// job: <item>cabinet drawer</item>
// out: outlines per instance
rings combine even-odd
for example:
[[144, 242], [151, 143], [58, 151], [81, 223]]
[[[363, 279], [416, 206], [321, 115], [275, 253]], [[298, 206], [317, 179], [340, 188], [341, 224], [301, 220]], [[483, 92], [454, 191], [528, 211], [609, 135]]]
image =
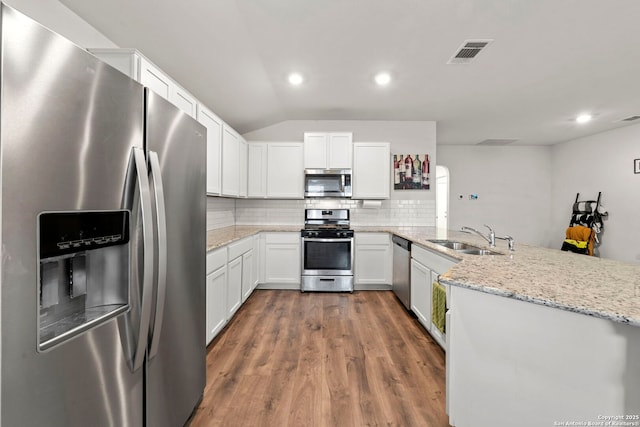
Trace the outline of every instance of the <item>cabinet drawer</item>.
[[267, 244], [299, 244], [301, 238], [300, 233], [284, 232], [277, 233], [265, 233], [265, 240]]
[[252, 237], [248, 237], [237, 242], [232, 243], [228, 245], [228, 259], [233, 260], [252, 249], [253, 247], [253, 241]]
[[444, 273], [457, 263], [458, 261], [417, 245], [411, 245], [411, 257], [424, 265], [438, 274]]
[[206, 260], [206, 274], [209, 274], [214, 271], [224, 266], [227, 262], [227, 252], [226, 247], [223, 247], [207, 253]]
[[355, 233], [355, 241], [357, 246], [364, 245], [389, 245], [390, 242], [388, 233], [360, 232]]

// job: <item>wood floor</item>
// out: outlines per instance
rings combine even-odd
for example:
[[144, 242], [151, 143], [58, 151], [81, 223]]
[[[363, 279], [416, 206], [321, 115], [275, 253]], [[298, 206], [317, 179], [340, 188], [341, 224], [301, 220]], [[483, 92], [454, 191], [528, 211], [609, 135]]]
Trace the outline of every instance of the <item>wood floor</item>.
[[445, 410], [445, 376], [444, 353], [412, 316], [407, 313], [390, 291], [363, 291], [351, 294], [331, 293], [302, 293], [294, 291], [256, 290], [225, 329], [209, 347], [207, 358], [207, 382], [203, 400], [191, 420], [190, 427], [213, 426], [411, 426], [432, 427], [449, 426]]

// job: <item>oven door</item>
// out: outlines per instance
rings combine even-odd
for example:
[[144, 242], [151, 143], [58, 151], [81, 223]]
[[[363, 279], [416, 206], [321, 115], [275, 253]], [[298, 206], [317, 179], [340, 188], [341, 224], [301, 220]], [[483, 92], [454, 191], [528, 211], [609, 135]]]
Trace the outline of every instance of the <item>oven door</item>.
[[302, 276], [353, 276], [353, 238], [310, 238], [302, 237]]

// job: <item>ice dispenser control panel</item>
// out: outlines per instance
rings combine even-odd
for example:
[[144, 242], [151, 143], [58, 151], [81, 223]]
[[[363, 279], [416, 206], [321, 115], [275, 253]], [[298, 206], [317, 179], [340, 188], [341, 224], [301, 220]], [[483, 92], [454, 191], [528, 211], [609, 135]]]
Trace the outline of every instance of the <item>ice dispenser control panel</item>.
[[130, 236], [129, 212], [125, 210], [103, 211], [42, 212], [38, 217], [39, 283], [39, 351], [47, 350], [96, 326], [128, 309], [129, 300]]
[[44, 213], [40, 215], [40, 259], [49, 258], [108, 246], [129, 243], [129, 218], [126, 211], [102, 211], [96, 212], [90, 211], [88, 212], [64, 212]]

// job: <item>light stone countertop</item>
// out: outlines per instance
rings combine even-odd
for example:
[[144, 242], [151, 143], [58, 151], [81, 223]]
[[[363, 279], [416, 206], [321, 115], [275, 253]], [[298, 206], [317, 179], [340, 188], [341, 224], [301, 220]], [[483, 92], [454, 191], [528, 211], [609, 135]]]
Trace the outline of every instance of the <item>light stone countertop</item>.
[[[497, 247], [492, 249], [504, 255], [464, 255], [430, 242], [429, 239], [447, 239], [465, 242], [488, 249], [487, 242], [472, 234], [429, 227], [395, 227], [391, 226], [371, 227], [353, 226], [355, 232], [389, 232], [408, 239], [414, 243], [461, 261], [439, 277], [443, 284], [457, 286], [606, 319], [635, 326], [640, 326], [640, 265], [623, 263], [616, 261], [516, 243], [514, 252], [509, 253], [506, 242], [498, 239]], [[303, 226], [256, 225], [230, 227], [207, 232], [207, 249], [211, 250], [262, 231], [299, 231]]]
[[297, 226], [289, 225], [243, 225], [241, 226], [231, 226], [207, 231], [207, 251], [211, 251], [218, 248], [261, 232], [300, 232], [304, 225]]

